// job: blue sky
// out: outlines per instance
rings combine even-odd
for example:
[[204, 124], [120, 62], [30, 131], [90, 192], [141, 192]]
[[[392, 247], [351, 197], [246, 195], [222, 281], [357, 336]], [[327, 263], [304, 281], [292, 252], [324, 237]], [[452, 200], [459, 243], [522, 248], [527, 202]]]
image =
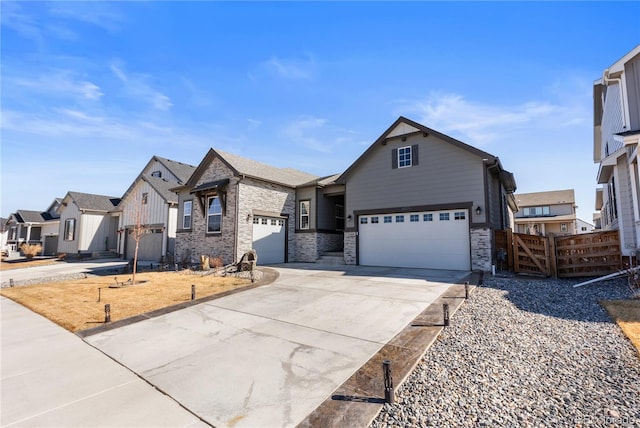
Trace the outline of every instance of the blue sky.
[[592, 84], [605, 69], [640, 43], [640, 2], [65, 2], [1, 2], [1, 215], [5, 217], [19, 209], [43, 210], [69, 190], [120, 197], [154, 154], [197, 166], [211, 146], [281, 167], [292, 167], [323, 176], [344, 171], [400, 114], [499, 157], [504, 167], [514, 173], [520, 193], [575, 188], [579, 217], [590, 222], [594, 208], [597, 166], [593, 162]]

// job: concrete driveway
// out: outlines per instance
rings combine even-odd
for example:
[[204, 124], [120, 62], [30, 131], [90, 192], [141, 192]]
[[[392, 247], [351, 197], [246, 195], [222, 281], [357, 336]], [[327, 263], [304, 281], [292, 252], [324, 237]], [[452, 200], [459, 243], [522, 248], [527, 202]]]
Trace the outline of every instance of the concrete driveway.
[[91, 344], [135, 372], [206, 422], [219, 427], [276, 427], [297, 425], [360, 367], [451, 285], [465, 279], [470, 272], [344, 266], [333, 267], [310, 264], [288, 264], [275, 267], [281, 276], [272, 284], [229, 296], [85, 338]]

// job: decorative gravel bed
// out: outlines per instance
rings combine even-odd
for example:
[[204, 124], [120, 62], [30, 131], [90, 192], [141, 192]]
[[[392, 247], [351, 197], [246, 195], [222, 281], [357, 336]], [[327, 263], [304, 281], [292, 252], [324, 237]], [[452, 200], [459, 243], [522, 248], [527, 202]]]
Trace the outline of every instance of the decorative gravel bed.
[[370, 427], [419, 426], [455, 427], [461, 426], [514, 427], [588, 426], [640, 427], [640, 359], [634, 347], [598, 303], [599, 299], [622, 299], [631, 297], [625, 277], [575, 288], [571, 286], [583, 280], [560, 280], [495, 276], [485, 278], [483, 283], [452, 318], [450, 326], [446, 328], [396, 393], [395, 405], [385, 405]]

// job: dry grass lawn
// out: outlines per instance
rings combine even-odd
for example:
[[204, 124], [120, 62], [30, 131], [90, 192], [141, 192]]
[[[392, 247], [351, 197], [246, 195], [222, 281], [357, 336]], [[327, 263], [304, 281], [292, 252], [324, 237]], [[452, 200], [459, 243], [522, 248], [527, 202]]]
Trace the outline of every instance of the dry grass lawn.
[[621, 300], [603, 301], [602, 304], [615, 322], [619, 325], [623, 332], [631, 341], [636, 348], [640, 357], [640, 300], [635, 299], [633, 300]]
[[181, 303], [191, 300], [191, 285], [196, 285], [196, 299], [217, 294], [251, 284], [248, 280], [229, 277], [224, 278], [211, 275], [202, 275], [185, 272], [143, 272], [136, 275], [136, 285], [126, 285], [115, 289], [116, 279], [120, 283], [128, 281], [132, 275], [125, 275], [94, 277], [76, 280], [0, 289], [0, 295], [5, 296], [42, 315], [68, 330], [74, 332], [98, 326], [105, 322], [105, 304], [110, 304], [111, 312], [111, 322]]

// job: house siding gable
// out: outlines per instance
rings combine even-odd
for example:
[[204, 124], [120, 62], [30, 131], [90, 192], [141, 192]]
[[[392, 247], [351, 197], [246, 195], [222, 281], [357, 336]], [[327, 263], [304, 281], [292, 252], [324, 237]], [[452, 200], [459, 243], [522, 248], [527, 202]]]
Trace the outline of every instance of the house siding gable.
[[161, 178], [171, 182], [179, 183], [179, 178], [175, 176], [173, 172], [166, 167], [163, 163], [159, 161], [154, 159], [141, 173], [151, 175], [155, 171], [161, 171]]
[[[58, 253], [73, 254], [78, 253], [79, 247], [79, 235], [81, 216], [80, 212], [76, 204], [69, 198], [65, 198], [64, 203], [68, 204], [62, 208], [60, 215], [59, 232]], [[68, 219], [75, 219], [75, 235], [74, 240], [70, 241], [65, 240], [64, 232], [65, 224]]]
[[[352, 171], [347, 181], [346, 216], [358, 210], [431, 205], [452, 204], [472, 200], [474, 206], [485, 204], [483, 171], [484, 167], [481, 159], [469, 152], [442, 141], [432, 136], [423, 137], [419, 134], [407, 137], [405, 142], [398, 139], [388, 140], [386, 145], [380, 145], [365, 158], [361, 160], [357, 168]], [[405, 168], [392, 169], [392, 151], [415, 144], [420, 146], [420, 165]], [[477, 217], [473, 212], [471, 220], [484, 222], [484, 216]], [[353, 220], [346, 227], [354, 227]]]

